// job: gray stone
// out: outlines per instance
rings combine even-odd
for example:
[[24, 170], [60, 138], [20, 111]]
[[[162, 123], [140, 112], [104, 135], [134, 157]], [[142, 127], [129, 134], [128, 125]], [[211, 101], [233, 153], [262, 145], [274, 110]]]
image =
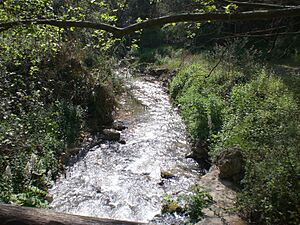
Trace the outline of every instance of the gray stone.
[[161, 171], [161, 178], [168, 179], [174, 178], [175, 176], [172, 172], [168, 171]]
[[247, 225], [247, 223], [241, 219], [236, 211], [232, 210], [236, 205], [236, 192], [231, 186], [227, 186], [226, 182], [219, 180], [219, 174], [220, 172], [218, 167], [214, 165], [211, 168], [209, 172], [203, 176], [201, 178], [198, 182], [198, 185], [204, 187], [209, 193], [213, 199], [213, 203], [209, 207], [202, 210], [203, 214], [204, 214], [204, 218], [195, 225], [198, 225]]
[[126, 144], [126, 141], [124, 140], [119, 140], [119, 143], [122, 144]]
[[169, 73], [169, 70], [166, 68], [156, 68], [154, 69], [150, 69], [149, 71], [149, 75], [156, 77], [159, 77], [163, 75], [164, 74]]

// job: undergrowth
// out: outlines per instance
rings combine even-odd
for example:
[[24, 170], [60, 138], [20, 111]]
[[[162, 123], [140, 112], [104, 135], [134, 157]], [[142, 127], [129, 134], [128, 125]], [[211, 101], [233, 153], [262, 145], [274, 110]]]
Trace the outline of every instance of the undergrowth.
[[47, 190], [57, 175], [62, 166], [62, 155], [66, 153], [67, 149], [73, 147], [81, 141], [83, 132], [93, 132], [99, 130], [101, 126], [112, 121], [112, 113], [115, 103], [114, 97], [120, 86], [118, 81], [112, 74], [110, 60], [103, 55], [89, 50], [85, 51], [66, 44], [60, 48], [58, 52], [52, 56], [46, 55], [44, 60], [33, 67], [27, 59], [20, 60], [18, 64], [11, 63], [2, 63], [0, 69], [0, 101], [0, 202], [13, 203], [26, 206], [47, 207], [49, 198]]
[[198, 185], [194, 185], [189, 188], [189, 193], [181, 194], [177, 196], [173, 196], [169, 195], [165, 196], [163, 200], [162, 213], [175, 213], [183, 215], [186, 215], [188, 219], [187, 224], [194, 224], [201, 220], [204, 216], [203, 209], [207, 208], [213, 203], [213, 199], [211, 195], [202, 187]]
[[[286, 73], [284, 78], [256, 61], [260, 58], [260, 53], [247, 45], [246, 41], [236, 41], [225, 46], [218, 46], [211, 51], [197, 55], [191, 55], [181, 62], [181, 66], [170, 85], [170, 94], [172, 102], [179, 107], [184, 121], [191, 138], [194, 142], [208, 143], [212, 160], [216, 159], [223, 150], [239, 148], [246, 160], [245, 175], [241, 183], [241, 193], [239, 194], [237, 206], [240, 210], [250, 221], [262, 224], [299, 224], [300, 206], [300, 186], [299, 182], [300, 166], [299, 158], [300, 140], [300, 126], [298, 92], [293, 83], [288, 81], [290, 75]], [[163, 60], [165, 68], [174, 64], [172, 57]]]

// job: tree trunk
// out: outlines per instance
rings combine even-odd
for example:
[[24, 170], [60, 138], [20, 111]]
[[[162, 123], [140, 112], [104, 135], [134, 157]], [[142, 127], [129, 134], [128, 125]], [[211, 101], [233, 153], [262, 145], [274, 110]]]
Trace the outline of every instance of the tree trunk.
[[88, 217], [83, 216], [66, 214], [62, 213], [55, 212], [51, 210], [25, 207], [16, 206], [4, 204], [0, 204], [0, 225], [141, 225], [146, 223], [125, 221], [109, 219]]

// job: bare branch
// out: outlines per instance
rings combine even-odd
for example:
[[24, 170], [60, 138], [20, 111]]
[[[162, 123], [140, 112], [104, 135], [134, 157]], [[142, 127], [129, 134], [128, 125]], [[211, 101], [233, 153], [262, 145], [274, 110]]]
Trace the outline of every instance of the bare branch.
[[213, 21], [234, 21], [241, 20], [239, 21], [260, 20], [278, 18], [283, 18], [300, 16], [300, 7], [295, 7], [295, 8], [271, 10], [264, 10], [250, 11], [230, 14], [218, 13], [212, 13], [190, 14], [181, 14], [151, 19], [147, 21], [131, 25], [127, 27], [122, 29], [122, 36], [136, 31], [142, 29], [155, 26], [158, 26], [170, 23], [185, 22], [190, 22]]
[[168, 23], [189, 22], [214, 21], [238, 21], [261, 20], [279, 18], [284, 18], [295, 17], [300, 16], [300, 7], [295, 7], [293, 8], [284, 9], [266, 10], [261, 10], [242, 12], [235, 13], [231, 14], [219, 13], [208, 13], [180, 14], [150, 19], [146, 21], [127, 26], [128, 27], [121, 28], [111, 25], [103, 23], [99, 23], [84, 21], [43, 20], [24, 20], [8, 22], [0, 22], [0, 29], [10, 28], [23, 25], [30, 25], [34, 24], [41, 25], [41, 24], [48, 25], [65, 28], [71, 27], [88, 28], [102, 30], [109, 32], [118, 37], [124, 36], [139, 30], [155, 26], [161, 26]]
[[239, 34], [235, 34], [228, 36], [221, 37], [217, 38], [212, 38], [215, 40], [227, 39], [231, 38], [244, 37], [253, 37], [251, 38], [260, 37], [266, 37], [281, 36], [296, 35], [294, 36], [299, 35], [300, 35], [300, 31], [295, 31], [297, 32], [285, 32], [277, 33], [261, 34], [255, 34], [247, 33]]
[[211, 70], [207, 76], [205, 76], [205, 78], [209, 78], [213, 72], [219, 65], [222, 61], [226, 52], [228, 49], [229, 45], [227, 45], [225, 49], [223, 51], [218, 61], [215, 65]]
[[256, 8], [274, 9], [275, 9], [292, 8], [296, 6], [284, 5], [274, 4], [266, 3], [262, 3], [246, 2], [232, 1], [228, 0], [228, 1], [225, 0], [224, 2], [231, 4], [232, 2], [232, 4], [236, 4], [238, 6], [242, 6]]

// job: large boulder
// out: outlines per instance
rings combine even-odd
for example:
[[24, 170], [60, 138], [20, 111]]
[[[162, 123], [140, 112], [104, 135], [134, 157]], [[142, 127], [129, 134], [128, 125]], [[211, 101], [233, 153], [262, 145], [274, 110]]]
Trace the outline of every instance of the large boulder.
[[219, 176], [221, 179], [230, 180], [234, 182], [235, 183], [239, 183], [243, 177], [244, 175], [245, 161], [243, 156], [241, 152], [238, 148], [231, 148], [233, 149], [228, 149], [223, 151], [219, 156], [217, 159], [216, 164], [219, 168], [220, 172]]

